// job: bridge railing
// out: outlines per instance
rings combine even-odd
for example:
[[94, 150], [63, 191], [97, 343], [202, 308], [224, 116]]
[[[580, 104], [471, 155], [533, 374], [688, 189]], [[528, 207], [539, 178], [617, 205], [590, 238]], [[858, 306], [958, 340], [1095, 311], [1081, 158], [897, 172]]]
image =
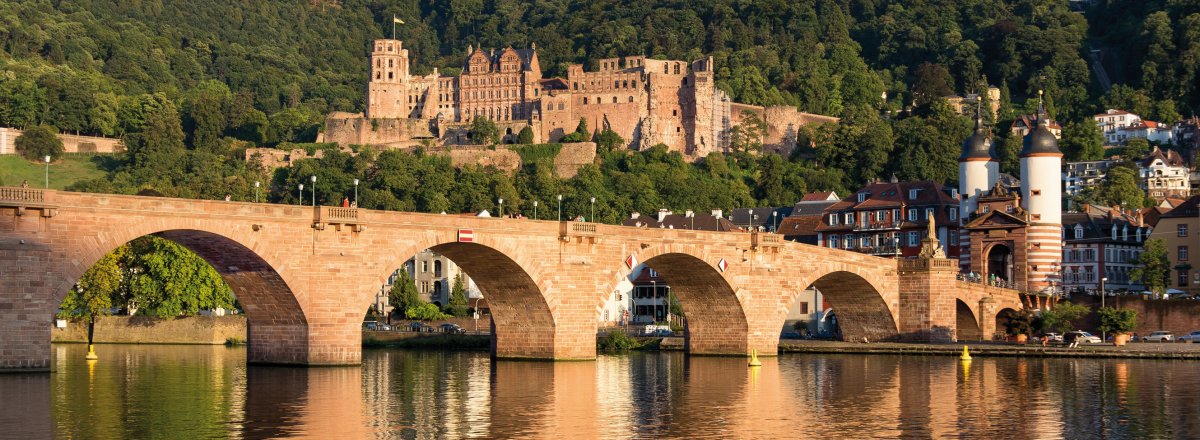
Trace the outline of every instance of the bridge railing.
[[15, 213], [18, 217], [24, 215], [26, 209], [34, 209], [41, 210], [41, 217], [52, 217], [56, 214], [57, 208], [53, 203], [53, 198], [54, 191], [41, 189], [8, 187], [0, 187], [0, 206], [15, 208]]
[[355, 233], [363, 231], [363, 222], [358, 208], [319, 206], [314, 212], [314, 222], [313, 227], [316, 229], [324, 229], [326, 224], [334, 225], [339, 231], [343, 225], [352, 227]]

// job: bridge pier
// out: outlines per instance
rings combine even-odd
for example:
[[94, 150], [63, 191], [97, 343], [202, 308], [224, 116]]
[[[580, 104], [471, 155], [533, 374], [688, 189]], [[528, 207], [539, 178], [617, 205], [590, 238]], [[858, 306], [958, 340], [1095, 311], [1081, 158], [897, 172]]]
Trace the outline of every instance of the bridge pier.
[[52, 283], [61, 276], [51, 271], [52, 265], [50, 247], [29, 238], [0, 237], [0, 336], [0, 372], [49, 372], [51, 368], [50, 333], [56, 306], [53, 302]]
[[900, 305], [899, 338], [906, 341], [925, 342], [954, 342], [957, 325], [957, 310], [955, 300], [957, 261], [941, 258], [919, 258], [917, 259], [899, 260], [899, 291]]

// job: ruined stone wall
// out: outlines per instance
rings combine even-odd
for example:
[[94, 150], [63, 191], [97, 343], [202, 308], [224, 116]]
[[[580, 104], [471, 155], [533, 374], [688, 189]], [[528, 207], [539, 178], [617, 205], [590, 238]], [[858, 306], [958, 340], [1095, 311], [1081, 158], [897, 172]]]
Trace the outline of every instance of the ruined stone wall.
[[[125, 148], [120, 138], [111, 138], [65, 134], [60, 133], [57, 136], [63, 143], [65, 153], [104, 153], [108, 154], [122, 152]], [[0, 127], [0, 154], [16, 154], [15, 141], [24, 131], [14, 128], [8, 128]]]
[[433, 130], [434, 121], [426, 119], [373, 119], [364, 117], [360, 114], [335, 113], [327, 117], [324, 131], [317, 137], [317, 142], [334, 142], [344, 145], [370, 145], [391, 148], [412, 148], [422, 145], [422, 140], [435, 138]]
[[[460, 168], [467, 165], [492, 166], [498, 169], [511, 173], [519, 169], [523, 163], [518, 153], [508, 148], [490, 149], [484, 146], [467, 146], [448, 149], [437, 154], [444, 154], [450, 157], [452, 165]], [[571, 178], [576, 175], [580, 167], [594, 162], [596, 155], [596, 144], [591, 142], [564, 143], [559, 153], [554, 159], [555, 173], [559, 178]]]

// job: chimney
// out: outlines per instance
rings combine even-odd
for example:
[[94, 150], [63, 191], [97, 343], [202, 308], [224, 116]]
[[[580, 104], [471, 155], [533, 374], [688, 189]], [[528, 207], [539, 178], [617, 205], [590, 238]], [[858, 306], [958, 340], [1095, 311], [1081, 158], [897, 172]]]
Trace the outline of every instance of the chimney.
[[685, 217], [688, 218], [693, 218], [694, 216], [694, 212], [691, 210], [686, 210], [685, 213]]
[[1138, 209], [1136, 219], [1137, 217], [1137, 223], [1139, 227], [1143, 227], [1146, 225], [1144, 219], [1144, 214], [1143, 210], [1139, 210]]
[[630, 219], [637, 219], [640, 217], [640, 213], [636, 212], [632, 212], [630, 216]]
[[671, 211], [668, 210], [664, 208], [658, 211], [658, 215], [657, 218], [660, 223], [664, 221], [666, 216], [671, 215]]
[[723, 217], [723, 211], [720, 209], [713, 209], [711, 212], [712, 216], [719, 219]]

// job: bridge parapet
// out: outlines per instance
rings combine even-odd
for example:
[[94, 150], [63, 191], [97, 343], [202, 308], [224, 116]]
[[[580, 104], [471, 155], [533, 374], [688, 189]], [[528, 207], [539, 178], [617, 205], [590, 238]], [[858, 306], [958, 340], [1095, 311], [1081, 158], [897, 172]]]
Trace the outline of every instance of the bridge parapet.
[[53, 202], [55, 191], [39, 189], [8, 187], [0, 187], [0, 207], [14, 207], [16, 216], [23, 216], [26, 209], [40, 209], [42, 217], [53, 217], [57, 212], [57, 207]]
[[579, 242], [586, 242], [594, 245], [598, 231], [597, 224], [585, 222], [563, 221], [560, 224], [560, 240], [567, 242], [572, 241], [572, 237], [577, 237]]
[[353, 232], [362, 232], [365, 228], [360, 216], [360, 212], [358, 208], [319, 206], [314, 211], [314, 220], [313, 229], [323, 230], [326, 224], [333, 225], [335, 229], [340, 231], [343, 226], [350, 226]]

